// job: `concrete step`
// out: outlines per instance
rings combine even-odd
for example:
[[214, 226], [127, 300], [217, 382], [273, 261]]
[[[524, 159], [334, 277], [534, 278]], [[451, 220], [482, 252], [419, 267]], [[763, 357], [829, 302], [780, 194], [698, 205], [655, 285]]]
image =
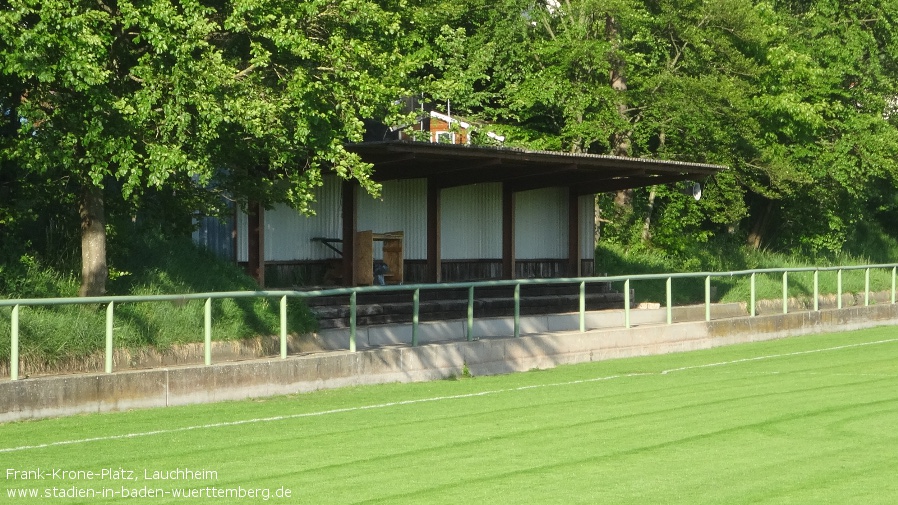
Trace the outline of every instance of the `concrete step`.
[[[579, 295], [579, 283], [565, 283], [548, 285], [534, 284], [521, 286], [521, 297]], [[410, 291], [374, 291], [357, 294], [357, 304], [364, 305], [410, 302], [414, 293]], [[455, 300], [468, 300], [468, 288], [461, 287], [453, 288], [451, 284], [442, 284], [439, 289], [420, 289], [420, 301]], [[514, 296], [514, 286], [488, 286], [475, 288], [475, 298], [479, 299], [496, 298], [509, 298]], [[324, 296], [311, 298], [306, 301], [310, 307], [340, 305], [348, 305], [348, 294], [339, 296]], [[613, 293], [610, 283], [588, 283], [585, 290], [587, 294], [602, 294]]]
[[[393, 345], [411, 344], [412, 338], [412, 323], [388, 323], [357, 327], [356, 346], [360, 349]], [[520, 331], [522, 335], [579, 330], [579, 312], [522, 315], [520, 319]], [[418, 330], [418, 343], [423, 344], [465, 339], [467, 335], [467, 320], [462, 318], [420, 322]], [[514, 336], [514, 322], [512, 317], [475, 317], [472, 338], [476, 339], [498, 337]], [[624, 309], [588, 311], [585, 315], [586, 331], [621, 328], [625, 326]], [[630, 310], [631, 327], [666, 325], [667, 311], [664, 307], [651, 306]], [[330, 350], [347, 349], [349, 345], [349, 329], [345, 327], [334, 327], [318, 331], [319, 344]], [[711, 320], [734, 318], [748, 315], [744, 305], [737, 303], [711, 304]], [[705, 305], [676, 307], [672, 309], [672, 322], [704, 321], [705, 317]]]
[[[413, 302], [403, 301], [390, 303], [372, 304], [359, 304], [356, 309], [357, 325], [364, 326], [378, 324], [412, 322]], [[520, 312], [524, 315], [558, 313], [579, 310], [579, 295], [532, 296], [522, 297], [520, 303]], [[424, 321], [467, 318], [468, 299], [457, 299], [425, 300], [419, 302], [419, 320]], [[311, 307], [319, 319], [319, 329], [349, 327], [350, 308], [347, 304]], [[475, 317], [483, 317], [512, 315], [514, 310], [514, 297], [503, 297], [501, 298], [475, 298], [473, 308]], [[591, 310], [622, 308], [624, 301], [623, 295], [619, 293], [596, 293], [586, 295], [586, 309]]]

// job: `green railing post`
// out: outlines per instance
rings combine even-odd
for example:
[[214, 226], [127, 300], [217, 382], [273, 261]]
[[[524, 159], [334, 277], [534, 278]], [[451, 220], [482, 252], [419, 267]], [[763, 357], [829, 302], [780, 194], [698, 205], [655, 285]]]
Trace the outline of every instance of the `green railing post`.
[[106, 313], [106, 330], [105, 353], [105, 373], [110, 374], [113, 370], [113, 336], [114, 326], [113, 322], [114, 318], [114, 302], [110, 302], [107, 306]]
[[282, 359], [287, 359], [287, 296], [285, 295], [280, 298], [280, 355]]
[[350, 332], [349, 349], [352, 353], [356, 351], [356, 334], [357, 312], [357, 292], [353, 291], [350, 295]]
[[813, 276], [813, 288], [814, 292], [813, 311], [819, 311], [819, 270], [815, 270]]
[[895, 303], [895, 281], [896, 273], [898, 273], [898, 267], [892, 267], [892, 303]]
[[788, 271], [784, 272], [783, 271], [782, 290], [783, 300], [782, 304], [783, 310], [783, 315], [788, 313]]
[[666, 280], [666, 320], [668, 325], [672, 324], [672, 278], [668, 277]]
[[411, 346], [418, 346], [418, 338], [419, 318], [420, 296], [420, 289], [415, 289], [413, 293], [413, 304], [412, 339]]
[[581, 281], [579, 288], [579, 329], [580, 333], [585, 332], [586, 327], [585, 322], [585, 312], [586, 302], [585, 289], [586, 281]]
[[520, 283], [516, 283], [514, 291], [514, 337], [520, 337], [520, 287], [521, 287]]
[[865, 296], [864, 298], [865, 302], [865, 306], [869, 306], [870, 300], [870, 269], [866, 267], [865, 272]]
[[843, 305], [842, 298], [842, 269], [837, 269], [837, 309], [841, 309]]
[[756, 316], [756, 273], [753, 272], [750, 277], [750, 316]]
[[473, 341], [473, 319], [474, 297], [474, 286], [470, 286], [468, 292], [467, 318], [467, 322], [466, 337], [468, 341]]
[[206, 366], [212, 365], [212, 345], [211, 341], [212, 311], [212, 298], [207, 298], [204, 303], [204, 362]]
[[624, 287], [624, 322], [625, 328], [631, 328], [631, 320], [630, 307], [631, 303], [630, 296], [630, 280], [629, 278], [625, 280]]
[[710, 321], [711, 319], [711, 275], [705, 277], [705, 321]]
[[14, 305], [12, 309], [11, 318], [11, 337], [10, 360], [10, 379], [14, 381], [19, 379], [19, 315], [20, 305]]

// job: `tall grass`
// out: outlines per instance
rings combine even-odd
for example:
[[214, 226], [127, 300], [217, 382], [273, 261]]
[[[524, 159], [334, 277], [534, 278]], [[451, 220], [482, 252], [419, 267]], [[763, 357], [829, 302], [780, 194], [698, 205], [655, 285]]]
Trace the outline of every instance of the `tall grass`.
[[[207, 251], [196, 246], [188, 239], [168, 239], [149, 234], [135, 239], [122, 248], [114, 261], [108, 289], [110, 295], [143, 295], [256, 290], [258, 286], [236, 266], [220, 260]], [[51, 364], [60, 360], [90, 355], [105, 346], [105, 306], [93, 305], [51, 307], [20, 307], [20, 355], [26, 359]], [[120, 304], [115, 307], [115, 346], [133, 349], [149, 347], [163, 350], [177, 344], [203, 341], [203, 301], [192, 301], [183, 303], [153, 302]], [[0, 273], [0, 296], [11, 298], [73, 297], [77, 294], [78, 280], [72, 272], [53, 268], [27, 253], [14, 261], [7, 261]], [[279, 308], [275, 300], [261, 299], [213, 300], [212, 337], [216, 340], [232, 340], [277, 333], [280, 325]], [[315, 330], [316, 321], [303, 301], [292, 299], [288, 304], [288, 327], [292, 333]], [[10, 357], [10, 308], [0, 308], [0, 361]]]

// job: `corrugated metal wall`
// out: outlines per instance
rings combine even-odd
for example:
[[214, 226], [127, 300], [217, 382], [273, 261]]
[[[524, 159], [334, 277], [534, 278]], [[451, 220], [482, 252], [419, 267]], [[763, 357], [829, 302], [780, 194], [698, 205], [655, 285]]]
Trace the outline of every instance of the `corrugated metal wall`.
[[[427, 192], [426, 179], [387, 181], [382, 184], [382, 190], [380, 199], [374, 199], [358, 187], [358, 230], [371, 230], [377, 233], [396, 231], [404, 231], [404, 259], [426, 259], [427, 225]], [[375, 257], [380, 258], [381, 250], [375, 247]]]
[[[319, 242], [312, 242], [312, 237], [342, 238], [341, 181], [338, 176], [328, 174], [323, 177], [324, 185], [315, 191], [315, 201], [311, 208], [316, 211], [316, 216], [305, 216], [285, 205], [278, 205], [273, 209], [265, 212], [265, 261], [316, 260], [338, 258], [337, 254]], [[246, 214], [241, 211], [238, 215], [238, 261], [247, 261], [247, 232], [248, 220]]]
[[502, 259], [502, 183], [489, 183], [443, 189], [441, 193], [441, 257], [445, 260], [470, 259]]
[[595, 195], [585, 195], [579, 197], [580, 221], [580, 231], [581, 259], [594, 259], [595, 253]]
[[[502, 255], [502, 187], [500, 183], [487, 183], [444, 189], [441, 193], [442, 216], [441, 225], [442, 244], [441, 255], [443, 260], [500, 259]], [[317, 260], [337, 258], [337, 254], [318, 242], [311, 242], [312, 237], [342, 238], [341, 186], [339, 177], [327, 175], [323, 187], [316, 192], [315, 217], [305, 217], [283, 205], [266, 212], [265, 261]], [[383, 182], [382, 196], [378, 199], [371, 198], [359, 188], [358, 229], [378, 232], [401, 231], [405, 233], [405, 259], [426, 260], [426, 179]], [[515, 243], [517, 260], [567, 258], [567, 188], [546, 188], [516, 193], [516, 232]], [[594, 196], [588, 195], [579, 198], [581, 226], [581, 254], [583, 259], [594, 259]], [[247, 261], [247, 215], [238, 211], [237, 222], [238, 236], [237, 261]], [[380, 251], [376, 247], [375, 255], [380, 258]]]
[[515, 243], [516, 259], [526, 260], [530, 259], [567, 258], [568, 232], [567, 228], [568, 220], [567, 202], [569, 197], [567, 188], [545, 188], [517, 193], [515, 203]]
[[204, 247], [216, 254], [220, 258], [231, 261], [235, 260], [233, 239], [234, 221], [233, 216], [222, 219], [211, 217], [202, 217], [195, 220], [197, 228], [192, 234], [193, 242]]
[[[470, 259], [500, 259], [502, 255], [502, 213], [501, 208], [502, 186], [499, 182], [450, 188], [441, 191], [442, 214], [441, 229], [442, 241], [441, 254], [443, 260]], [[516, 194], [516, 259], [567, 258], [568, 223], [567, 188], [546, 188]], [[581, 254], [583, 259], [594, 259], [594, 196], [588, 195], [579, 198], [581, 229]]]

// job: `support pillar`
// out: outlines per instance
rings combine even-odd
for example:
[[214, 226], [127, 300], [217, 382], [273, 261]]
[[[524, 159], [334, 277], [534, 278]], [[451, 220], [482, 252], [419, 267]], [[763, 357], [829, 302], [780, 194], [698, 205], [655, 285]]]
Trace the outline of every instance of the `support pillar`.
[[247, 212], [248, 222], [248, 274], [255, 279], [261, 289], [265, 287], [264, 219], [264, 209], [259, 202], [253, 201], [248, 204]]
[[353, 261], [355, 257], [356, 243], [355, 245], [357, 226], [357, 207], [356, 186], [354, 182], [349, 180], [342, 180], [342, 234], [343, 238], [342, 247], [342, 282], [344, 286], [354, 286], [356, 283], [354, 266]]
[[571, 277], [580, 277], [582, 274], [582, 268], [580, 222], [580, 218], [579, 195], [575, 192], [574, 188], [569, 188], [568, 205], [568, 275]]
[[441, 189], [434, 181], [428, 180], [427, 183], [427, 262], [426, 281], [436, 283], [441, 282], [441, 200], [440, 202]]
[[511, 188], [508, 183], [503, 183], [502, 202], [502, 275], [503, 279], [514, 279], [516, 275], [515, 260], [516, 256], [515, 249], [515, 193]]

